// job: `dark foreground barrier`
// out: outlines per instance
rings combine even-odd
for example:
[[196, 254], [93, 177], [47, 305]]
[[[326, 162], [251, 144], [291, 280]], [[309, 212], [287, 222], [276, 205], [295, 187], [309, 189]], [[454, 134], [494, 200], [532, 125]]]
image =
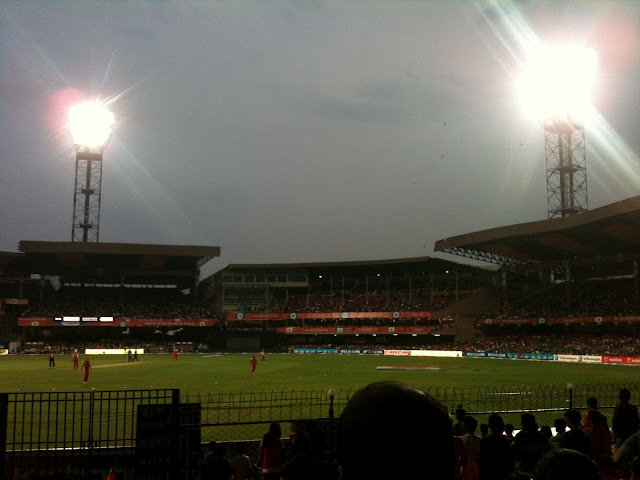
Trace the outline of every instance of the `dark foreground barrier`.
[[[232, 442], [247, 441], [255, 461], [258, 441], [272, 422], [282, 423], [284, 438], [291, 432], [302, 429], [307, 420], [315, 420], [331, 433], [334, 422], [355, 390], [324, 391], [296, 391], [200, 394], [181, 394], [177, 389], [157, 390], [21, 393], [0, 393], [0, 471], [7, 480], [19, 479], [32, 480], [48, 478], [65, 479], [104, 480], [109, 469], [116, 466], [119, 480], [196, 478], [202, 456], [201, 445], [211, 441], [228, 442], [227, 454], [233, 454]], [[489, 414], [498, 413], [519, 429], [519, 417], [522, 412], [533, 412], [539, 425], [550, 425], [569, 408], [586, 409], [586, 398], [597, 397], [602, 412], [610, 419], [621, 387], [632, 391], [632, 404], [640, 402], [640, 383], [627, 384], [607, 383], [573, 385], [458, 387], [425, 388], [447, 405], [452, 413], [459, 404], [484, 424]]]

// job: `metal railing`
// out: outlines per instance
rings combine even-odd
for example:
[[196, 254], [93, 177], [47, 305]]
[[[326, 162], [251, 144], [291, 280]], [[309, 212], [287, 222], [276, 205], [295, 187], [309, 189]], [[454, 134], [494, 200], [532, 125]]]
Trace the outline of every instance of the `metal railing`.
[[[314, 420], [329, 429], [330, 418], [339, 418], [345, 405], [356, 389], [337, 390], [332, 398], [327, 390], [190, 394], [182, 394], [176, 389], [153, 390], [70, 392], [6, 393], [0, 395], [0, 473], [10, 457], [14, 465], [21, 456], [28, 463], [35, 454], [53, 456], [103, 456], [110, 451], [132, 455], [136, 443], [137, 411], [139, 405], [197, 403], [201, 405], [201, 439], [204, 444], [212, 440], [223, 442], [259, 440], [272, 422], [282, 423], [285, 438], [289, 431], [301, 427], [307, 420]], [[518, 429], [521, 412], [532, 412], [540, 425], [550, 425], [569, 408], [586, 409], [586, 398], [593, 397], [598, 399], [601, 412], [611, 421], [612, 409], [617, 405], [619, 388], [628, 388], [632, 393], [631, 403], [640, 403], [640, 382], [635, 383], [561, 384], [533, 386], [440, 387], [424, 388], [448, 406], [452, 414], [459, 404], [480, 423], [486, 423], [488, 414], [500, 413], [507, 423], [513, 423]]]
[[[618, 404], [618, 393], [621, 388], [627, 388], [632, 391], [632, 403], [640, 403], [640, 382], [632, 383], [555, 384], [536, 386], [515, 385], [474, 387], [422, 387], [447, 405], [451, 414], [459, 404], [480, 423], [486, 423], [489, 415], [495, 413], [502, 415], [506, 423], [512, 423], [519, 429], [520, 414], [526, 412], [534, 413], [539, 425], [550, 425], [568, 409], [586, 410], [586, 401], [590, 396], [598, 399], [601, 412], [611, 421], [614, 407]], [[196, 402], [202, 404], [202, 441], [226, 441], [259, 439], [267, 431], [269, 422], [294, 423], [307, 419], [328, 421], [330, 398], [327, 391], [286, 391], [206, 394], [186, 394], [181, 397], [183, 402]], [[337, 419], [356, 389], [345, 389], [335, 391], [334, 404], [334, 414]]]
[[586, 410], [586, 400], [593, 396], [599, 401], [599, 410], [611, 421], [613, 410], [618, 403], [618, 396], [620, 388], [628, 388], [632, 393], [632, 403], [640, 403], [640, 382], [630, 383], [611, 383], [563, 384], [556, 384], [533, 386], [508, 385], [503, 386], [465, 387], [444, 387], [424, 388], [449, 407], [450, 413], [454, 413], [457, 406], [462, 405], [469, 415], [475, 416], [479, 423], [486, 423], [488, 415], [495, 413], [502, 415], [506, 423], [512, 423], [519, 429], [520, 414], [526, 412], [535, 414], [538, 425], [552, 425], [555, 419], [562, 416], [567, 409]]
[[[331, 398], [327, 390], [282, 390], [284, 391], [204, 394], [185, 394], [180, 398], [183, 403], [200, 403], [202, 407], [202, 441], [230, 441], [259, 439], [267, 431], [269, 423], [276, 422], [284, 424], [291, 423], [298, 423], [308, 420], [327, 422], [330, 414]], [[337, 418], [355, 390], [337, 390], [333, 399], [333, 411]]]
[[0, 394], [0, 401], [6, 414], [6, 426], [3, 445], [7, 451], [72, 449], [84, 449], [132, 446], [136, 438], [137, 406], [148, 404], [170, 404], [179, 402], [179, 389], [163, 389], [158, 390], [104, 391], [78, 392], [44, 392]]
[[[0, 393], [0, 413], [5, 426], [0, 433], [1, 447], [8, 451], [66, 449], [89, 449], [99, 447], [116, 447], [131, 446], [135, 443], [137, 406], [142, 404], [201, 403], [201, 426], [215, 432], [203, 437], [204, 441], [212, 440], [229, 441], [259, 439], [271, 422], [294, 423], [310, 419], [328, 421], [331, 399], [327, 390], [294, 390], [228, 393], [182, 394], [176, 389], [153, 390], [65, 392]], [[534, 413], [540, 424], [552, 424], [555, 418], [569, 408], [586, 409], [586, 398], [593, 397], [598, 399], [601, 410], [609, 419], [618, 400], [619, 388], [628, 388], [632, 393], [632, 403], [640, 403], [640, 382], [630, 384], [610, 383], [576, 384], [558, 384], [535, 386], [423, 387], [448, 406], [451, 414], [459, 404], [482, 423], [489, 414], [495, 413], [514, 418], [524, 411]], [[334, 415], [338, 418], [355, 389], [336, 390], [333, 400]]]

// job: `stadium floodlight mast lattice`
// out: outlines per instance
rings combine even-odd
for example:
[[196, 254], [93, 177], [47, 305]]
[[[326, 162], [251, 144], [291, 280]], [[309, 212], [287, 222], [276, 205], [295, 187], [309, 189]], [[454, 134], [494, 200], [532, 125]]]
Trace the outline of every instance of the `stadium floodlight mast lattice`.
[[76, 151], [76, 164], [71, 241], [94, 242], [99, 242], [99, 228], [101, 199], [102, 167], [103, 152], [112, 134], [114, 123], [114, 115], [102, 104], [98, 102], [86, 102], [72, 107], [69, 112], [69, 129]]
[[542, 124], [545, 134], [545, 142], [548, 218], [564, 217], [588, 210], [587, 180], [584, 125], [584, 120], [588, 118], [591, 108], [591, 94], [594, 83], [597, 63], [597, 56], [594, 50], [576, 46], [569, 46], [558, 48], [540, 46], [531, 50], [528, 61], [517, 84], [519, 98], [526, 112]]

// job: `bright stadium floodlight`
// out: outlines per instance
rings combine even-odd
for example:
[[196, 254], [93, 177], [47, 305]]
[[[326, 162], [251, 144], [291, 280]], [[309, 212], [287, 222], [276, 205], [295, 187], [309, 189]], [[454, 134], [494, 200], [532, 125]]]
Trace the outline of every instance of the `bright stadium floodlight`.
[[576, 46], [568, 46], [563, 48], [539, 47], [532, 50], [527, 63], [516, 84], [520, 101], [525, 112], [535, 119], [540, 121], [559, 116], [570, 116], [575, 119], [584, 119], [588, 114], [591, 104], [591, 99], [598, 59], [595, 50]]
[[598, 60], [594, 50], [575, 46], [558, 48], [541, 47], [531, 50], [528, 61], [516, 84], [519, 100], [525, 112], [536, 120], [541, 122], [545, 132], [545, 148], [547, 187], [548, 218], [565, 217], [588, 210], [587, 181], [584, 127], [582, 122], [588, 118], [592, 109], [591, 100]]
[[103, 151], [111, 136], [114, 124], [114, 115], [103, 104], [96, 102], [88, 102], [72, 107], [69, 112], [69, 129], [76, 151], [76, 169], [71, 241], [94, 242], [99, 242], [99, 225], [101, 198], [102, 168]]
[[69, 112], [69, 128], [75, 147], [104, 148], [110, 137], [114, 126], [114, 114], [105, 108], [105, 106], [97, 102], [88, 102], [72, 107]]

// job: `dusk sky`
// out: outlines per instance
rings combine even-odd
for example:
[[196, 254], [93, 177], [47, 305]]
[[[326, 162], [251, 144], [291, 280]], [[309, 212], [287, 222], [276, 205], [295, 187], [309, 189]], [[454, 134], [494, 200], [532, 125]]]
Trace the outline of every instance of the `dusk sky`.
[[104, 153], [100, 241], [107, 242], [222, 246], [222, 257], [204, 269], [209, 273], [229, 263], [274, 263], [387, 259], [431, 255], [438, 239], [489, 228], [547, 218], [544, 136], [540, 124], [523, 112], [513, 87], [531, 43], [561, 44], [569, 41], [595, 49], [599, 59], [592, 117], [585, 122], [589, 205], [593, 209], [640, 193], [640, 1], [514, 1], [491, 0], [353, 1], [237, 1], [113, 2], [3, 2], [0, 6], [0, 251], [16, 252], [19, 240], [70, 241], [76, 154], [66, 127], [68, 108], [78, 100], [104, 99], [115, 114], [115, 131]]

